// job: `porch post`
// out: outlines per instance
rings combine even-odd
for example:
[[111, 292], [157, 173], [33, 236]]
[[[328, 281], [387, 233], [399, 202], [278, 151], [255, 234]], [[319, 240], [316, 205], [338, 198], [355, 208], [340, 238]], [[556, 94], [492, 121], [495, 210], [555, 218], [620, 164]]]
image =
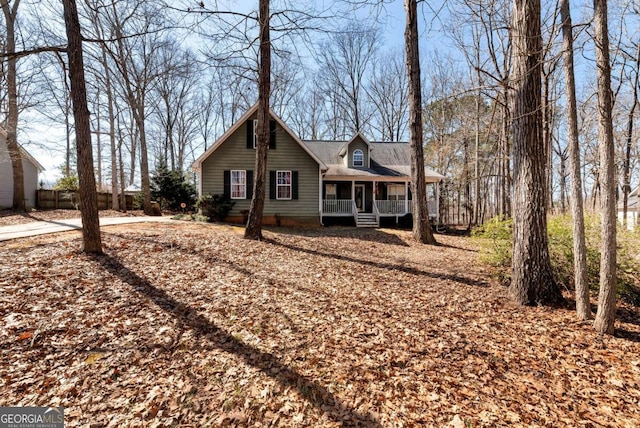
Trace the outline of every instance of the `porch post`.
[[408, 203], [408, 181], [405, 181], [405, 213], [407, 213], [409, 212]]
[[376, 203], [377, 195], [377, 181], [375, 180], [373, 181], [372, 198], [372, 202], [375, 206]]
[[321, 220], [322, 223], [323, 203], [323, 188], [322, 175], [322, 171], [320, 167], [319, 168], [319, 209]]
[[439, 209], [439, 201], [440, 197], [439, 192], [439, 186], [440, 182], [439, 181], [435, 183], [436, 185], [436, 224], [440, 224]]

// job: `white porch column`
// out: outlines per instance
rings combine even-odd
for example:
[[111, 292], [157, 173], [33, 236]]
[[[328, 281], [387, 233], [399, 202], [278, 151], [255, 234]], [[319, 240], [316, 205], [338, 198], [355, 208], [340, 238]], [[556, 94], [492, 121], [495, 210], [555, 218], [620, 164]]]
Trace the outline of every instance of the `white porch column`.
[[319, 211], [321, 216], [322, 216], [323, 208], [323, 188], [322, 171], [320, 167], [319, 168]]
[[407, 213], [409, 212], [408, 203], [408, 181], [405, 181], [405, 213]]
[[439, 212], [439, 202], [440, 196], [439, 187], [440, 181], [436, 182], [436, 224], [438, 224], [440, 223]]
[[377, 181], [374, 180], [373, 182], [372, 197], [372, 201], [375, 205], [375, 202], [377, 198]]

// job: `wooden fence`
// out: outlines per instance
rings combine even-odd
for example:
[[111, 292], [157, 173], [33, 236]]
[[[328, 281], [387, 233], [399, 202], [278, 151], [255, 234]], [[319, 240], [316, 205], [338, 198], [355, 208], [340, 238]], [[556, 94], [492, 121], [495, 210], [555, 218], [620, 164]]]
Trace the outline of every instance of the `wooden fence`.
[[[36, 197], [36, 207], [39, 209], [78, 209], [79, 200], [77, 192], [62, 191], [56, 190], [42, 190], [37, 190]], [[100, 192], [97, 194], [98, 198], [98, 209], [103, 210], [112, 209], [112, 193]], [[127, 210], [133, 210], [133, 195], [127, 194], [125, 196]]]

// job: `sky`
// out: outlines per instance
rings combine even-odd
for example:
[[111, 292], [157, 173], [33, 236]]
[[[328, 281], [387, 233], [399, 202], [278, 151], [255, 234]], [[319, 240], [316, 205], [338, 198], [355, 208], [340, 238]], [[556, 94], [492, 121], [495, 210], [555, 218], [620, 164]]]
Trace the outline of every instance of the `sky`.
[[[59, 167], [64, 161], [64, 146], [65, 134], [63, 125], [37, 126], [31, 125], [41, 122], [35, 113], [29, 112], [22, 115], [21, 120], [22, 129], [20, 135], [20, 141], [29, 152], [33, 154], [46, 169], [40, 178], [45, 184], [52, 185], [60, 174]], [[458, 55], [460, 64], [464, 63], [464, 59], [457, 54], [457, 50], [443, 28], [443, 23], [451, 22], [444, 7], [440, 7], [443, 0], [431, 2], [421, 2], [419, 8], [420, 19], [419, 23], [422, 65], [423, 71], [428, 68], [429, 54], [435, 51], [446, 54]], [[404, 50], [404, 37], [405, 19], [404, 4], [403, 0], [385, 0], [383, 9], [377, 13], [364, 8], [354, 11], [342, 13], [345, 22], [353, 19], [370, 20], [375, 17], [379, 21], [383, 42], [382, 50]], [[257, 8], [257, 1], [217, 0], [218, 8], [223, 9], [227, 8], [241, 12], [248, 12]], [[335, 3], [333, 0], [319, 0], [311, 3], [316, 7], [321, 9]], [[580, 9], [572, 13], [575, 22], [580, 22], [583, 13]], [[105, 164], [108, 159], [108, 152], [103, 153]], [[279, 2], [293, 2], [297, 4], [294, 0], [279, 0]], [[182, 0], [189, 3], [193, 4], [192, 0]], [[329, 13], [334, 13], [333, 9], [329, 8]], [[576, 5], [577, 2], [573, 2], [574, 7], [581, 7]], [[581, 58], [575, 58], [579, 63]], [[213, 0], [208, 0], [213, 4]]]
[[[39, 180], [47, 186], [52, 186], [60, 175], [60, 167], [64, 162], [65, 133], [63, 124], [55, 125], [34, 125], [42, 122], [37, 113], [32, 111], [27, 111], [21, 115], [20, 143], [45, 167], [45, 171], [40, 174]], [[404, 50], [404, 38], [405, 14], [402, 0], [385, 1], [384, 9], [378, 14], [383, 41], [383, 50]], [[241, 12], [248, 12], [257, 8], [257, 1], [239, 1], [218, 0], [218, 4], [221, 9], [228, 7]], [[423, 13], [423, 19], [419, 24], [425, 44], [432, 44], [433, 40], [438, 38], [438, 33], [433, 31], [433, 25], [428, 22], [430, 12]], [[372, 19], [372, 11], [365, 9], [361, 9], [344, 15], [345, 21], [352, 20], [351, 16], [358, 19], [368, 20]], [[103, 161], [106, 169], [109, 156], [108, 151], [103, 149]], [[318, 8], [324, 5], [320, 2], [314, 2]], [[442, 37], [438, 45], [442, 45], [446, 42]], [[94, 152], [94, 158], [98, 157]]]

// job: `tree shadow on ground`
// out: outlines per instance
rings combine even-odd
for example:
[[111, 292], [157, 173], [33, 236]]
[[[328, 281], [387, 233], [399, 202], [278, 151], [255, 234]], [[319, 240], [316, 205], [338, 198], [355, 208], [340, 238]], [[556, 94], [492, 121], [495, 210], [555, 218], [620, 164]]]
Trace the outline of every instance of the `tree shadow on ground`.
[[625, 329], [621, 329], [617, 328], [614, 333], [614, 337], [620, 338], [633, 342], [640, 343], [640, 332], [633, 331], [629, 331]]
[[314, 228], [266, 228], [271, 232], [284, 235], [291, 235], [307, 237], [349, 238], [372, 242], [408, 247], [410, 245], [396, 234], [386, 232], [379, 229], [332, 226], [334, 227]]
[[136, 292], [164, 311], [177, 319], [181, 324], [190, 329], [198, 336], [206, 339], [218, 349], [239, 356], [249, 365], [257, 369], [286, 387], [295, 388], [307, 401], [334, 421], [344, 426], [358, 426], [377, 427], [381, 426], [373, 415], [361, 413], [341, 402], [327, 389], [282, 363], [279, 359], [272, 354], [260, 350], [243, 342], [212, 323], [195, 309], [186, 304], [175, 299], [165, 291], [157, 287], [124, 265], [115, 257], [108, 255], [94, 256], [95, 261], [103, 267], [106, 271], [119, 278]]
[[456, 275], [435, 273], [422, 270], [413, 267], [400, 264], [376, 262], [376, 261], [365, 260], [342, 254], [337, 254], [308, 249], [266, 238], [265, 242], [292, 250], [308, 254], [344, 261], [361, 264], [361, 265], [394, 271], [401, 271], [418, 276], [423, 276], [435, 279], [442, 279], [456, 282], [467, 285], [482, 287], [488, 287], [489, 283], [479, 280], [472, 279], [467, 277]]

